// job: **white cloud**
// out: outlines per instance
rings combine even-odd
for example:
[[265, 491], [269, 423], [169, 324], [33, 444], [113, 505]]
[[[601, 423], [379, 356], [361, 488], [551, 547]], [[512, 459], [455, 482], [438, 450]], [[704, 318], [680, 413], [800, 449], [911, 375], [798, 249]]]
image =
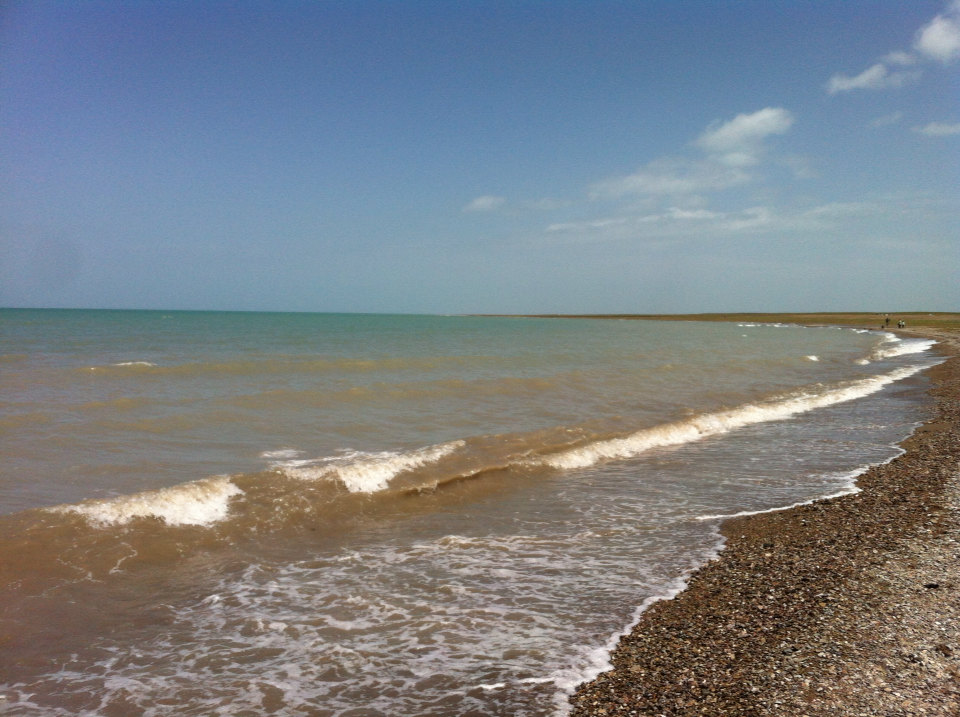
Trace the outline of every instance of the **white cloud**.
[[592, 185], [589, 192], [590, 199], [615, 200], [631, 200], [622, 205], [622, 212], [613, 216], [550, 224], [545, 230], [555, 241], [595, 242], [647, 240], [679, 240], [781, 231], [787, 228], [786, 220], [770, 207], [759, 206], [723, 211], [707, 207], [708, 195], [758, 181], [762, 164], [769, 162], [790, 166], [798, 175], [810, 176], [811, 172], [804, 159], [793, 157], [767, 157], [770, 138], [788, 133], [796, 122], [793, 113], [781, 107], [768, 107], [755, 112], [738, 114], [730, 120], [713, 122], [688, 145], [688, 149], [699, 152], [699, 156], [663, 157], [648, 162], [632, 174], [608, 178]]
[[883, 63], [876, 63], [858, 75], [852, 77], [841, 74], [833, 75], [827, 84], [827, 90], [830, 95], [858, 89], [875, 89], [896, 88], [916, 79], [920, 76], [920, 71], [904, 71], [890, 72]]
[[752, 230], [770, 226], [775, 222], [777, 218], [773, 211], [766, 207], [752, 207], [730, 216], [723, 224], [722, 229], [727, 232], [741, 232], [747, 230]]
[[960, 134], [960, 123], [952, 123], [932, 122], [922, 127], [914, 127], [912, 131], [932, 137], [940, 137]]
[[594, 199], [615, 199], [630, 195], [651, 196], [688, 196], [704, 192], [719, 191], [752, 181], [755, 177], [746, 170], [759, 163], [765, 150], [764, 141], [769, 137], [786, 133], [794, 123], [793, 114], [782, 108], [766, 108], [750, 114], [741, 114], [724, 123], [715, 122], [695, 140], [694, 145], [705, 152], [707, 156], [697, 160], [681, 158], [662, 158], [650, 162], [632, 174], [600, 181], [591, 187], [590, 196]]
[[805, 211], [802, 216], [811, 218], [830, 217], [836, 217], [856, 215], [861, 215], [867, 213], [876, 213], [880, 208], [875, 203], [867, 202], [834, 202], [817, 206]]
[[594, 184], [590, 192], [591, 199], [615, 199], [630, 195], [665, 195], [670, 196], [695, 194], [706, 191], [715, 191], [738, 185], [750, 181], [750, 176], [737, 167], [726, 167], [711, 161], [693, 161], [675, 158], [663, 158], [651, 162], [634, 173], [630, 175], [608, 179]]
[[935, 60], [946, 64], [960, 58], [960, 0], [952, 0], [946, 10], [917, 31], [913, 46], [917, 54], [899, 50], [891, 52], [858, 75], [852, 76], [838, 73], [832, 76], [825, 87], [830, 95], [864, 88], [876, 90], [900, 87], [919, 78], [922, 70], [907, 70], [891, 71], [891, 67], [908, 67], [917, 64], [919, 59]]
[[948, 63], [960, 58], [960, 2], [953, 1], [943, 14], [938, 15], [928, 24], [918, 31], [913, 47], [919, 52], [928, 57], [943, 63]]
[[548, 226], [546, 230], [550, 234], [563, 236], [568, 240], [598, 242], [625, 240], [661, 239], [670, 238], [677, 239], [718, 236], [724, 236], [774, 227], [780, 222], [776, 213], [768, 207], [755, 207], [729, 212], [720, 212], [703, 209], [685, 209], [671, 206], [663, 212], [637, 215], [606, 218], [590, 221], [559, 223]]
[[883, 62], [888, 65], [911, 66], [917, 64], [917, 58], [910, 53], [902, 51], [894, 51], [882, 58]]
[[624, 225], [628, 220], [624, 217], [602, 219], [580, 222], [575, 222], [557, 223], [549, 225], [545, 230], [550, 233], [590, 232]]
[[503, 197], [488, 195], [484, 195], [476, 198], [463, 207], [463, 212], [476, 212], [491, 211], [497, 209], [505, 203], [506, 199]]
[[719, 213], [704, 209], [689, 210], [676, 207], [672, 207], [667, 210], [666, 217], [676, 220], [701, 220], [714, 219], [723, 216]]
[[697, 146], [714, 155], [722, 162], [730, 166], [748, 166], [758, 161], [757, 155], [764, 139], [771, 135], [781, 135], [787, 132], [794, 122], [793, 114], [782, 108], [765, 108], [751, 114], [741, 114], [729, 121], [721, 124], [713, 123], [696, 141]]

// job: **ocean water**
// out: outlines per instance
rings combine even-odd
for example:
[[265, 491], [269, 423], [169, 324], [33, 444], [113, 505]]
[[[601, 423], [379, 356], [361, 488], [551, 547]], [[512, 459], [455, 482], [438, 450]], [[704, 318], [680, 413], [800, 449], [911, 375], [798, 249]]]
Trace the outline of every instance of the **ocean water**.
[[856, 474], [899, 453], [895, 446], [930, 410], [923, 369], [937, 362], [930, 343], [879, 332], [774, 325], [477, 317], [3, 310], [0, 324], [0, 713], [15, 715], [560, 715], [574, 686], [604, 670], [611, 647], [651, 601], [674, 594], [690, 572], [722, 548], [717, 526], [724, 515], [771, 509], [853, 490]]

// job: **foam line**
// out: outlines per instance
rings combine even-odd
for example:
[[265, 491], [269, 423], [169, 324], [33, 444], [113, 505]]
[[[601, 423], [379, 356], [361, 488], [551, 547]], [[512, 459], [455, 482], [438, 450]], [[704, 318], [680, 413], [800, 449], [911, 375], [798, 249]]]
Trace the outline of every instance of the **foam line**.
[[726, 540], [718, 531], [715, 533], [716, 541], [706, 554], [697, 559], [693, 559], [683, 572], [663, 586], [660, 591], [645, 598], [635, 610], [631, 620], [620, 630], [610, 635], [604, 645], [595, 647], [584, 655], [584, 664], [579, 667], [562, 671], [555, 675], [553, 680], [558, 688], [554, 701], [555, 710], [552, 717], [566, 717], [573, 710], [568, 698], [573, 695], [579, 685], [589, 682], [602, 673], [613, 669], [611, 658], [621, 638], [628, 636], [640, 621], [643, 614], [653, 605], [658, 602], [671, 600], [685, 590], [694, 571], [704, 564], [717, 557], [725, 546]]
[[666, 424], [639, 431], [627, 436], [600, 441], [542, 458], [539, 463], [555, 468], [568, 470], [588, 467], [604, 461], [628, 459], [654, 448], [676, 446], [714, 436], [750, 425], [789, 418], [816, 409], [860, 398], [876, 392], [888, 385], [920, 372], [925, 366], [912, 366], [898, 369], [888, 374], [866, 378], [838, 388], [828, 389], [815, 393], [805, 393], [759, 404], [747, 404], [734, 409], [700, 415], [688, 420]]

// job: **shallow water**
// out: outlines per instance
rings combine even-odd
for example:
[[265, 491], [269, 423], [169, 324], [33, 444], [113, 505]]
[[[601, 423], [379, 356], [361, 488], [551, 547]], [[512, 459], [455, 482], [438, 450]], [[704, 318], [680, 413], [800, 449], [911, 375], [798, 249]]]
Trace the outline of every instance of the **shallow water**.
[[851, 330], [729, 324], [455, 317], [52, 311], [1, 311], [0, 569], [3, 573], [0, 709], [11, 714], [325, 714], [540, 715], [562, 712], [572, 687], [603, 668], [612, 643], [649, 600], [677, 589], [686, 573], [718, 550], [717, 515], [767, 509], [848, 490], [859, 470], [897, 454], [894, 444], [927, 414], [923, 368], [935, 363], [927, 342]]

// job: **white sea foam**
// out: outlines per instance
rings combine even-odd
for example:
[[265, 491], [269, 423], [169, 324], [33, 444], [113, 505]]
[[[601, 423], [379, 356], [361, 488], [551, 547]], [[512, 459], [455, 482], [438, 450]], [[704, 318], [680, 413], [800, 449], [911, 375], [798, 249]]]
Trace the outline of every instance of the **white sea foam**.
[[[784, 511], [811, 504], [820, 500], [828, 500], [858, 493], [862, 490], [853, 483], [850, 486], [839, 491], [833, 493], [786, 505], [766, 509], [752, 510], [748, 510], [725, 514], [707, 514], [694, 517], [694, 520], [701, 521], [724, 520], [740, 517], [744, 517]], [[861, 475], [867, 468], [856, 471], [855, 475]]]
[[820, 360], [818, 356], [814, 355], [807, 355], [805, 358], [810, 361], [814, 362], [818, 362]]
[[372, 452], [350, 451], [337, 456], [303, 460], [289, 460], [277, 462], [273, 466], [287, 476], [295, 479], [313, 481], [334, 478], [342, 482], [350, 492], [375, 492], [384, 489], [394, 477], [401, 473], [439, 461], [465, 445], [463, 441], [459, 440], [407, 452]]
[[92, 372], [110, 371], [119, 368], [127, 369], [146, 368], [152, 368], [157, 367], [157, 364], [147, 361], [124, 361], [101, 366], [91, 366], [86, 369]]
[[870, 377], [837, 388], [822, 390], [816, 393], [805, 393], [759, 404], [749, 404], [730, 410], [700, 415], [688, 420], [666, 424], [639, 431], [627, 436], [597, 442], [543, 458], [539, 462], [554, 468], [567, 470], [588, 467], [604, 461], [631, 458], [651, 449], [679, 445], [724, 433], [750, 425], [787, 418], [816, 409], [860, 398], [880, 390], [885, 386], [915, 374], [925, 367], [917, 365], [898, 369], [888, 374]]
[[758, 328], [762, 327], [769, 328], [800, 328], [800, 326], [796, 324], [778, 323], [780, 322], [772, 323], [765, 323], [750, 322], [746, 323], [738, 323], [737, 326], [744, 328]]
[[859, 493], [862, 489], [857, 484], [857, 478], [875, 466], [889, 463], [906, 452], [902, 447], [896, 447], [896, 452], [882, 461], [863, 465], [849, 472], [835, 476], [846, 483], [840, 490], [827, 494], [814, 497], [810, 499], [772, 508], [755, 510], [748, 510], [725, 514], [708, 514], [695, 516], [694, 520], [700, 521], [723, 520], [733, 518], [777, 512], [796, 508], [811, 504], [820, 500], [829, 500]]
[[228, 517], [230, 499], [244, 492], [226, 476], [215, 476], [209, 478], [151, 491], [101, 500], [92, 500], [77, 504], [58, 506], [48, 509], [55, 512], [80, 514], [95, 525], [104, 526], [125, 524], [136, 518], [157, 518], [172, 526], [187, 525], [210, 525]]
[[[937, 341], [930, 339], [922, 339], [902, 338], [892, 333], [882, 333], [883, 342], [873, 350], [868, 357], [862, 357], [853, 362], [858, 365], [868, 365], [876, 361], [924, 352], [929, 350]], [[859, 333], [872, 333], [865, 330], [858, 330]]]
[[327, 625], [332, 628], [348, 632], [371, 629], [376, 626], [376, 622], [368, 620], [340, 620], [325, 614], [322, 618]]
[[901, 339], [891, 334], [887, 335], [893, 339], [886, 342], [875, 350], [872, 356], [873, 360], [879, 360], [928, 351], [937, 341], [930, 339]]
[[685, 590], [693, 572], [703, 564], [719, 556], [727, 540], [718, 531], [714, 533], [715, 542], [705, 555], [692, 559], [687, 569], [663, 586], [660, 591], [645, 598], [634, 611], [631, 621], [620, 630], [609, 636], [605, 645], [591, 648], [583, 653], [581, 666], [559, 671], [553, 675], [553, 680], [559, 690], [554, 699], [555, 712], [552, 717], [566, 717], [572, 709], [569, 699], [579, 685], [593, 680], [600, 674], [613, 668], [610, 658], [621, 638], [628, 635], [639, 622], [643, 614], [655, 603], [672, 599]]
[[282, 459], [289, 460], [294, 459], [302, 455], [303, 451], [291, 448], [284, 448], [271, 451], [265, 451], [260, 454], [260, 457], [265, 459], [278, 460]]

